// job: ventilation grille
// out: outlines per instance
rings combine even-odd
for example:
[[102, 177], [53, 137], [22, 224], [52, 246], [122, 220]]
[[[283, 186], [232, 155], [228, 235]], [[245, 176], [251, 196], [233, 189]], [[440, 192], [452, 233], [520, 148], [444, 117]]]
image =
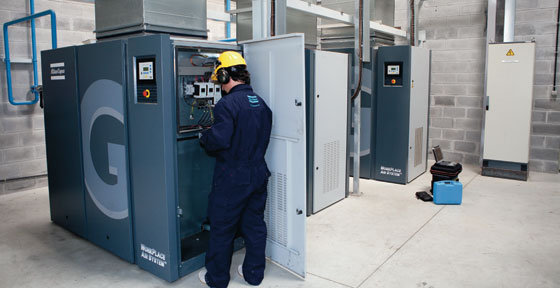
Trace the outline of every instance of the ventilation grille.
[[286, 196], [287, 182], [286, 175], [281, 173], [272, 172], [268, 184], [268, 193], [265, 214], [265, 221], [267, 224], [268, 234], [268, 238], [282, 245], [287, 246], [287, 194]]
[[415, 141], [414, 162], [414, 167], [416, 167], [422, 164], [422, 151], [424, 151], [423, 144], [423, 127], [420, 127], [415, 130]]
[[339, 188], [339, 182], [338, 178], [339, 172], [340, 146], [339, 141], [335, 141], [328, 143], [324, 144], [323, 167], [323, 193], [327, 193], [334, 190]]

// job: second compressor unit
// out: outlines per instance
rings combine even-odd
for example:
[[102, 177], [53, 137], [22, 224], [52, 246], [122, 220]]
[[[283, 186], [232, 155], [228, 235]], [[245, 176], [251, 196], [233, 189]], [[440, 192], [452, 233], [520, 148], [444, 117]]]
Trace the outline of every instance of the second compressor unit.
[[427, 170], [427, 156], [430, 72], [430, 50], [412, 46], [394, 46], [392, 47], [380, 47], [377, 54], [376, 72], [377, 78], [376, 89], [377, 107], [375, 116], [375, 160], [374, 179], [384, 181], [405, 184], [410, 182]]

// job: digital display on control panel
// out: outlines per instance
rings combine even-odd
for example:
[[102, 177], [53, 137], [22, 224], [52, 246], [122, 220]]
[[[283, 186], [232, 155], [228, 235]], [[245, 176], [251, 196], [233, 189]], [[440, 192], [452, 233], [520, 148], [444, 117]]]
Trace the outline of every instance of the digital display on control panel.
[[387, 68], [387, 75], [400, 75], [400, 66], [398, 65], [388, 65]]
[[154, 79], [154, 75], [153, 70], [154, 62], [153, 61], [149, 61], [147, 62], [139, 62], [139, 80], [152, 80]]

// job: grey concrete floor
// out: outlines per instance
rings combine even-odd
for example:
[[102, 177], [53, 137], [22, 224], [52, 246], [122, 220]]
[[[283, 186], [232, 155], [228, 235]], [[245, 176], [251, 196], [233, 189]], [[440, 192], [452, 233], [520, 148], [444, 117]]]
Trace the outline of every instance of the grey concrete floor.
[[[461, 175], [464, 191], [463, 204], [459, 206], [440, 206], [415, 200], [414, 192], [429, 189], [429, 172], [406, 186], [363, 180], [361, 184], [362, 196], [348, 198], [309, 218], [307, 222], [307, 278], [302, 280], [269, 262], [262, 287], [535, 287], [560, 287], [560, 175], [532, 173], [528, 182], [481, 177], [476, 167], [467, 167]], [[48, 189], [38, 189], [0, 196], [0, 287], [202, 287], [194, 273], [170, 284], [120, 259], [60, 228], [49, 221]], [[232, 269], [231, 287], [248, 287]], [[244, 254], [240, 251], [234, 255], [233, 268], [240, 264]]]

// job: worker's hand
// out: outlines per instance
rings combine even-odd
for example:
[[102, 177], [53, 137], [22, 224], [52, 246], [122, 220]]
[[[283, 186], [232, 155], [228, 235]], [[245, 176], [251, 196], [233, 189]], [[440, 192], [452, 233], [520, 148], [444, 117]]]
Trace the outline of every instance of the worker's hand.
[[202, 138], [202, 133], [200, 132], [199, 131], [198, 136], [199, 139]]

